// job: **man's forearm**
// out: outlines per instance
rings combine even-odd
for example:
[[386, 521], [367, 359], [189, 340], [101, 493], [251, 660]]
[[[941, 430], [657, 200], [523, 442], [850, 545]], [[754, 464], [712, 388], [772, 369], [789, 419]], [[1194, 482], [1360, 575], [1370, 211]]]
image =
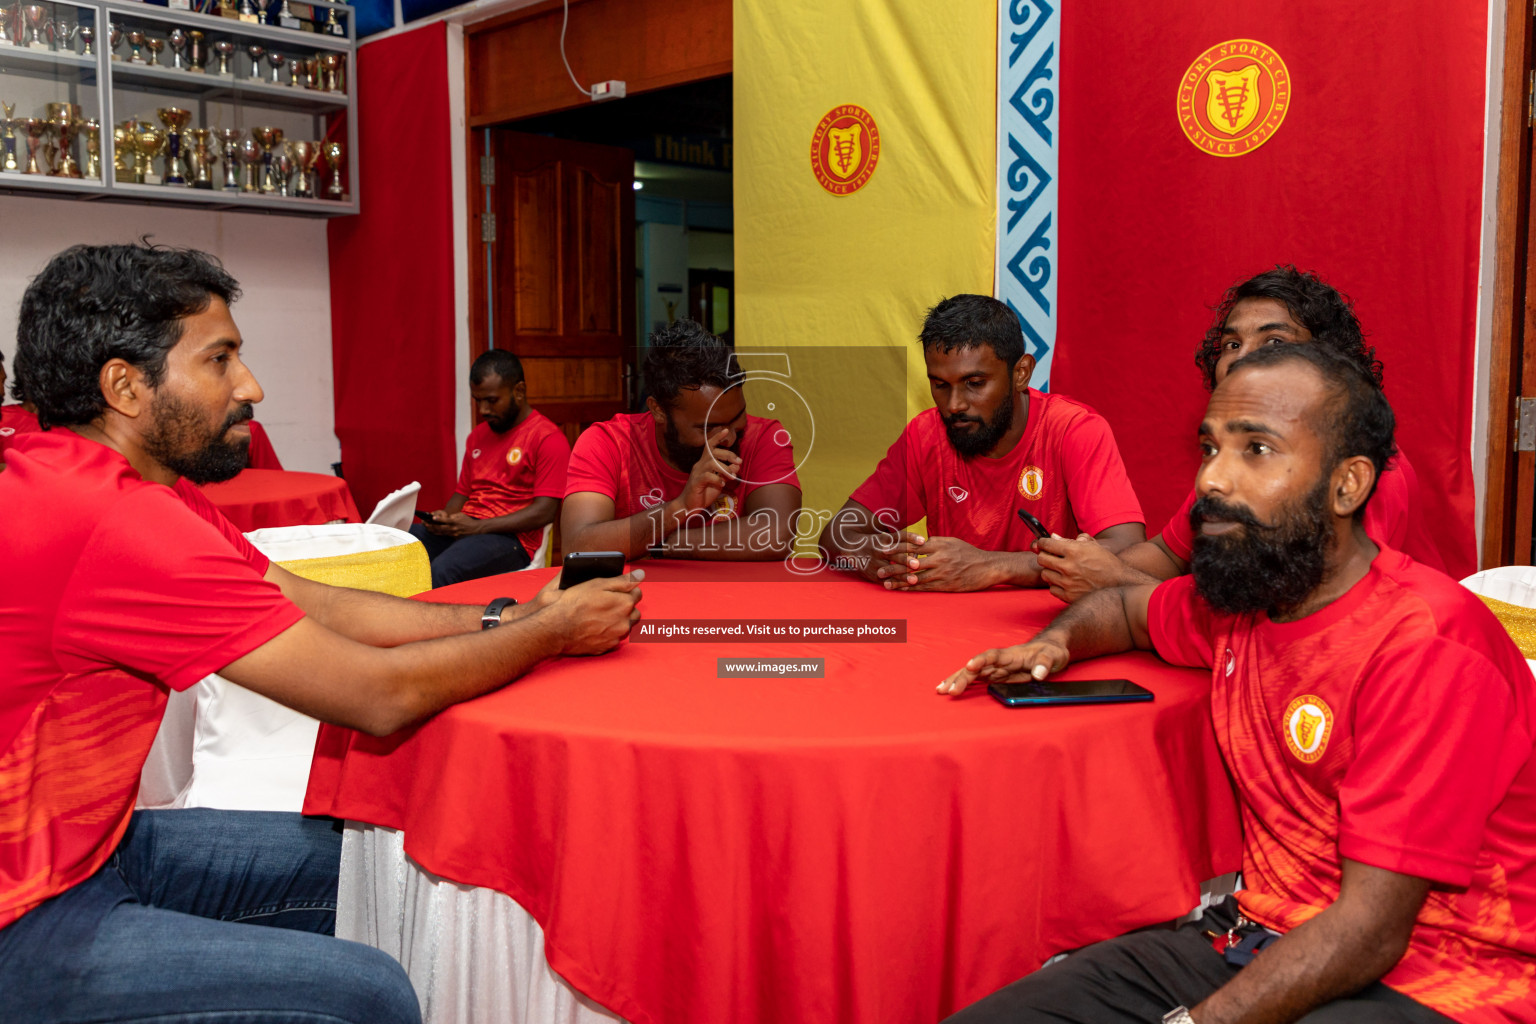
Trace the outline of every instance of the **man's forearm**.
[[991, 557], [1003, 576], [1002, 583], [1020, 587], [1036, 587], [1041, 585], [1039, 560], [1034, 552], [990, 552]]
[[624, 518], [589, 523], [564, 538], [566, 551], [620, 551], [630, 560], [643, 557], [649, 547], [663, 542], [681, 527], [686, 514], [673, 500]]
[[1096, 591], [1067, 608], [1044, 630], [1034, 639], [1049, 638], [1066, 648], [1074, 662], [1087, 658], [1130, 651], [1148, 645], [1133, 626], [1126, 602], [1133, 592], [1128, 589], [1116, 588]]
[[666, 554], [673, 557], [729, 561], [764, 560], [786, 557], [793, 552], [793, 534], [773, 515], [760, 512], [744, 517], [734, 517], [728, 520], [688, 526], [673, 533], [665, 542]]
[[1162, 581], [1182, 575], [1188, 571], [1188, 565], [1173, 555], [1157, 538], [1132, 545], [1120, 552], [1118, 557], [1127, 570], [1122, 575], [1120, 586]]
[[[386, 594], [328, 585], [304, 579], [285, 572], [280, 577], [269, 571], [268, 578], [279, 585], [285, 596], [317, 623], [350, 639], [374, 646], [394, 646], [415, 641], [455, 635], [478, 630], [483, 607], [415, 601]], [[531, 611], [527, 605], [508, 607], [502, 617], [504, 622], [516, 621]]]
[[514, 534], [540, 529], [552, 522], [558, 511], [558, 504], [554, 513], [538, 510], [529, 506], [507, 515], [478, 520], [479, 532], [495, 534]]

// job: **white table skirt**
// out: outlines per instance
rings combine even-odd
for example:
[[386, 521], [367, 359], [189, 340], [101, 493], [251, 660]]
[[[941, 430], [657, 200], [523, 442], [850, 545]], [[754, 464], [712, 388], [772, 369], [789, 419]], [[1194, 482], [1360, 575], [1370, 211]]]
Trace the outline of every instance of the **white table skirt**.
[[431, 874], [405, 854], [403, 832], [348, 821], [343, 837], [336, 936], [376, 947], [395, 957], [405, 968], [420, 1000], [425, 1024], [610, 1024], [622, 1020], [569, 986], [546, 962], [542, 928], [515, 900], [494, 890], [456, 884]]

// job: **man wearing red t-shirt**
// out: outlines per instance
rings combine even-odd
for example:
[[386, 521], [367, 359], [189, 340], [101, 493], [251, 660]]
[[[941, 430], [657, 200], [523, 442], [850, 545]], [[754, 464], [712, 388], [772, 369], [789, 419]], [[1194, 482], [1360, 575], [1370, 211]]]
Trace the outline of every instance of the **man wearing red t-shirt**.
[[1479, 599], [1444, 575], [1378, 543], [1363, 528], [1363, 512], [1393, 450], [1393, 414], [1377, 385], [1350, 360], [1322, 346], [1282, 344], [1245, 357], [1215, 391], [1202, 426], [1192, 578], [1096, 592], [1076, 604], [1027, 644], [977, 655], [938, 689], [956, 695], [972, 682], [1041, 680], [1075, 660], [1140, 647], [1178, 664], [1211, 668], [1214, 734], [1237, 789], [1243, 824], [1243, 890], [1177, 930], [1140, 932], [1090, 947], [978, 1002], [951, 1019], [969, 1024], [997, 1021], [1340, 1022], [1440, 1022], [1528, 1024], [1536, 1019], [1536, 768], [1536, 681], [1509, 637]]
[[[0, 473], [5, 469], [5, 452], [14, 437], [39, 430], [38, 422], [34, 413], [23, 404], [0, 405]], [[0, 401], [3, 401], [7, 376], [4, 364], [4, 355], [0, 352]]]
[[742, 373], [729, 346], [690, 319], [682, 319], [652, 334], [643, 370], [649, 394], [644, 413], [622, 414], [591, 426], [577, 439], [569, 464], [561, 526], [565, 551], [621, 550], [629, 560], [644, 556], [723, 560], [762, 560], [786, 557], [792, 552], [801, 494], [790, 436], [777, 420], [747, 415]]
[[430, 557], [433, 588], [526, 568], [543, 544], [544, 529], [558, 517], [571, 448], [560, 428], [528, 404], [522, 362], [509, 351], [494, 349], [480, 355], [470, 369], [470, 384], [479, 422], [468, 436], [456, 490], [443, 509], [432, 512], [429, 519], [410, 530], [424, 545]]
[[[1215, 389], [1235, 361], [1267, 344], [1310, 343], [1328, 347], [1357, 363], [1380, 387], [1383, 366], [1375, 357], [1375, 348], [1367, 346], [1349, 300], [1314, 274], [1284, 265], [1239, 283], [1227, 292], [1196, 356], [1208, 391]], [[1055, 595], [1071, 602], [1098, 588], [1153, 582], [1188, 573], [1194, 532], [1189, 517], [1197, 496], [1193, 490], [1158, 536], [1114, 554], [1085, 536], [1052, 538], [1040, 544], [1043, 577]], [[1383, 473], [1362, 522], [1370, 537], [1425, 564], [1443, 570], [1445, 565], [1420, 507], [1418, 476], [1401, 449]]]
[[[820, 549], [831, 565], [851, 568], [892, 590], [974, 591], [1000, 584], [1039, 585], [1039, 565], [1031, 547], [1037, 536], [1020, 512], [1034, 516], [1052, 535], [1094, 535], [1112, 552], [1145, 539], [1144, 518], [1108, 424], [1092, 409], [1065, 396], [1043, 393], [1028, 387], [1036, 360], [1026, 353], [1018, 318], [1007, 305], [986, 295], [960, 295], [940, 301], [927, 315], [920, 339], [935, 407], [914, 417], [877, 467], [821, 533]], [[899, 530], [927, 517], [927, 538]]]
[[0, 1002], [5, 1022], [235, 1020], [260, 1024], [304, 1020], [416, 1024], [421, 1015], [406, 975], [386, 954], [333, 938], [340, 839], [328, 822], [287, 814], [205, 810], [133, 812], [139, 777], [171, 690], [182, 690], [212, 672], [321, 720], [382, 736], [503, 684], [557, 653], [601, 653], [622, 642], [637, 615], [637, 576], [543, 594], [522, 607], [503, 599], [484, 609], [413, 602], [301, 580], [261, 556], [194, 486], [235, 476], [247, 461], [248, 423], [263, 392], [240, 358], [241, 338], [228, 309], [239, 287], [211, 258], [191, 251], [132, 245], [73, 248], [55, 257], [22, 296], [14, 373], [45, 429], [17, 439], [0, 480], [0, 507], [56, 510], [57, 514], [12, 517], [0, 535], [0, 939]]

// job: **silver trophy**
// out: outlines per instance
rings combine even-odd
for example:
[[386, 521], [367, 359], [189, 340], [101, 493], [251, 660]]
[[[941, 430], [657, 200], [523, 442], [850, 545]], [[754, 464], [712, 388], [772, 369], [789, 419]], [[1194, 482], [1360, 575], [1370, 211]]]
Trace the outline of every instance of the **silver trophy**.
[[265, 58], [271, 69], [270, 84], [279, 85], [283, 84], [281, 78], [281, 73], [286, 61], [286, 56], [280, 52], [268, 51]]
[[122, 39], [123, 33], [122, 29], [109, 23], [108, 39], [110, 59], [117, 62], [121, 59], [117, 53], [117, 49]]
[[216, 128], [212, 134], [219, 141], [224, 165], [224, 177], [222, 187], [223, 191], [239, 191], [241, 187], [239, 170], [240, 162], [240, 141], [244, 131], [240, 129], [230, 129]]
[[83, 46], [82, 56], [94, 56], [93, 44], [95, 36], [94, 28], [88, 24], [79, 26], [78, 34]]
[[255, 193], [260, 191], [258, 179], [260, 174], [259, 169], [263, 155], [262, 147], [254, 138], [248, 138], [238, 143], [238, 156], [244, 167], [243, 182], [240, 190], [244, 193]]
[[187, 44], [187, 33], [178, 26], [169, 33], [168, 41], [172, 51], [172, 59], [171, 68], [179, 70], [185, 70], [186, 65], [184, 56]]
[[244, 48], [251, 59], [251, 66], [250, 81], [262, 81], [261, 60], [266, 51], [264, 46], [254, 44], [249, 44]]
[[38, 4], [20, 5], [22, 28], [20, 45], [24, 47], [49, 48], [46, 36], [51, 33], [52, 23], [46, 8]]
[[219, 61], [216, 74], [222, 77], [232, 77], [233, 72], [230, 64], [230, 60], [236, 49], [236, 45], [232, 42], [225, 40], [220, 40], [213, 43], [212, 48]]
[[145, 35], [143, 31], [136, 29], [131, 29], [125, 34], [131, 51], [128, 63], [135, 64], [145, 64], [142, 52], [145, 41]]

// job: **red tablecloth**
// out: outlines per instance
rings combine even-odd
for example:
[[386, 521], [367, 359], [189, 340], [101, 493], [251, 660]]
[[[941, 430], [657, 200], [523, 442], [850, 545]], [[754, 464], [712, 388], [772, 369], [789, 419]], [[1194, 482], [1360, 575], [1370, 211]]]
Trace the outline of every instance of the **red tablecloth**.
[[361, 518], [345, 481], [337, 477], [314, 473], [252, 468], [243, 471], [227, 482], [204, 485], [204, 494], [243, 532], [266, 527], [322, 524], [336, 520], [358, 522]]
[[[906, 643], [629, 643], [610, 656], [552, 661], [505, 689], [449, 710], [414, 731], [379, 740], [328, 726], [322, 731], [305, 809], [404, 830], [406, 852], [437, 875], [511, 894], [545, 928], [549, 964], [576, 988], [632, 1022], [921, 1022], [927, 1024], [1032, 970], [1048, 955], [1180, 914], [1196, 904], [1201, 880], [1238, 869], [1238, 827], [1233, 796], [1208, 724], [1206, 673], [1171, 668], [1145, 653], [1077, 665], [1067, 677], [1129, 677], [1156, 692], [1154, 704], [1009, 710], [976, 687], [958, 701], [934, 694], [935, 683], [978, 649], [1024, 638], [1063, 607], [1047, 594], [1012, 590], [962, 595], [896, 593], [830, 574], [795, 583], [778, 567], [665, 562], [649, 563], [641, 608], [648, 618], [906, 618]], [[717, 679], [717, 656], [825, 657], [825, 679]], [[432, 598], [478, 604], [503, 594], [529, 597], [554, 570], [503, 575], [433, 592]]]

